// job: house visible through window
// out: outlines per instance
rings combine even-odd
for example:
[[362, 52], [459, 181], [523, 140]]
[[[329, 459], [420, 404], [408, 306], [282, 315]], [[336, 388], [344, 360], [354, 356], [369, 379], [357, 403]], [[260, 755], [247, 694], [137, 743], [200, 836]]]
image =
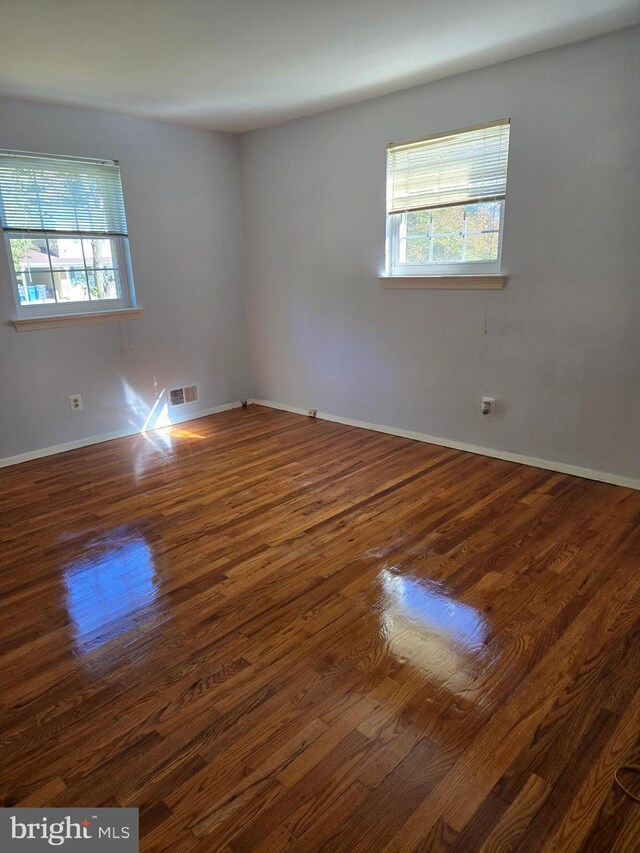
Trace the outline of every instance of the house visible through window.
[[486, 125], [417, 141], [389, 145], [387, 157], [387, 275], [468, 275], [500, 273], [510, 126], [508, 119]]
[[126, 222], [119, 167], [116, 162], [0, 151], [0, 216], [12, 272], [18, 317], [82, 313], [132, 307], [135, 303]]

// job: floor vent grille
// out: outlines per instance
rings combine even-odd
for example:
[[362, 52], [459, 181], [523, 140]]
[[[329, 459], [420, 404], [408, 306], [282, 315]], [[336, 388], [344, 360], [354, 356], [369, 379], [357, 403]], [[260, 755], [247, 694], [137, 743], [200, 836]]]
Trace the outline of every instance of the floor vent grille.
[[198, 387], [194, 385], [182, 387], [169, 390], [169, 401], [171, 406], [180, 406], [190, 404], [198, 401]]

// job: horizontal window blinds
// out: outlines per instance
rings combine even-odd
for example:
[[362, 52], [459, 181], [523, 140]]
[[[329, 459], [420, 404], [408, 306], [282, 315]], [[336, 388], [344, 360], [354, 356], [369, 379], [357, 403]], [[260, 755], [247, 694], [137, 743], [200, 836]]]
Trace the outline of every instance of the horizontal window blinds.
[[425, 140], [389, 145], [387, 157], [387, 209], [389, 214], [501, 199], [505, 197], [506, 189], [510, 123], [507, 119], [484, 126], [445, 134]]
[[37, 231], [94, 233], [125, 236], [127, 230], [119, 167], [115, 162], [56, 157], [0, 151], [0, 219], [4, 230], [23, 232]]

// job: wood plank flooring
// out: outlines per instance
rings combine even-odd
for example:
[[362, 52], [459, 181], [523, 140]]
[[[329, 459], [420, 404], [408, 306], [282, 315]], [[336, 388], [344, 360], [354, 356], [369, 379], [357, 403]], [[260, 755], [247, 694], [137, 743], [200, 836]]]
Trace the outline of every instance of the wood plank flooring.
[[618, 764], [640, 761], [640, 492], [267, 409], [251, 406], [141, 436], [123, 439], [0, 470], [0, 651], [0, 793], [4, 806], [139, 806], [143, 851], [528, 851], [639, 851], [640, 808], [612, 783]]

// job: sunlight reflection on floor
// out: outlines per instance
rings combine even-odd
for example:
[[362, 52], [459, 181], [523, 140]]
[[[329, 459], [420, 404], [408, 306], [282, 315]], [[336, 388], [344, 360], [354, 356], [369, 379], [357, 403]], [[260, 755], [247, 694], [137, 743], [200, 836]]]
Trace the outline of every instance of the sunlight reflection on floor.
[[64, 568], [64, 581], [66, 589], [66, 606], [73, 624], [78, 650], [85, 652], [101, 645], [131, 628], [133, 624], [138, 624], [158, 615], [156, 601], [158, 585], [150, 546], [139, 532], [124, 528], [88, 543], [85, 555]]
[[380, 571], [379, 578], [383, 592], [381, 606], [381, 628], [391, 653], [416, 667], [442, 684], [483, 650], [488, 633], [488, 627], [482, 614], [474, 608], [458, 601], [448, 594], [445, 588], [431, 580], [397, 573], [385, 568]]

